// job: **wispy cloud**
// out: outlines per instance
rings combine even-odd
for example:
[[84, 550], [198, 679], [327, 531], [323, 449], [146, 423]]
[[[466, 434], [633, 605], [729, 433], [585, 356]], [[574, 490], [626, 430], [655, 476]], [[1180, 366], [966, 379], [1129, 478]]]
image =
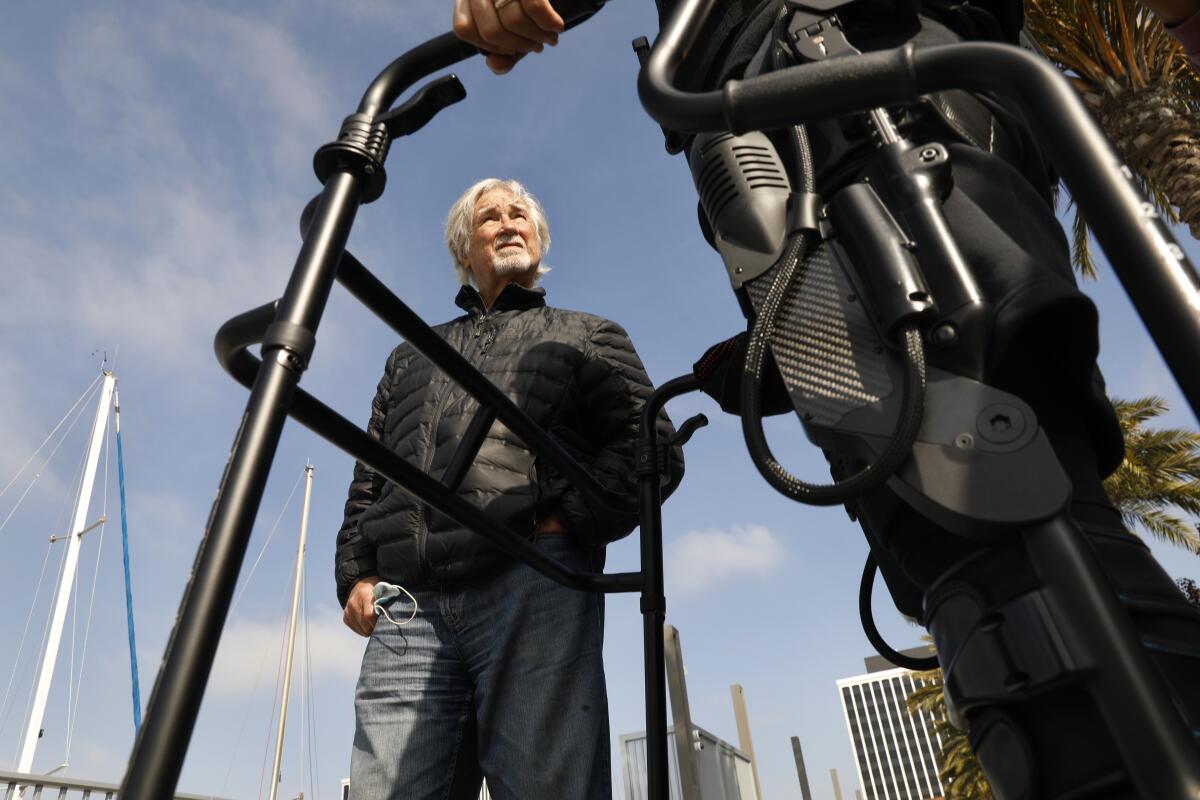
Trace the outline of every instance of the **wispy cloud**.
[[377, 26], [381, 25], [407, 34], [404, 42], [420, 36], [432, 36], [449, 31], [451, 27], [452, 4], [438, 1], [432, 2], [408, 2], [400, 6], [393, 0], [313, 0], [312, 4], [315, 8], [352, 20], [357, 23], [370, 23]]
[[[168, 59], [174, 58], [193, 71], [208, 91], [215, 93], [224, 103], [224, 113], [236, 113], [243, 128], [269, 127], [271, 135], [245, 143], [256, 150], [265, 145], [283, 169], [306, 163], [315, 147], [331, 136], [341, 116], [336, 113], [323, 75], [287, 29], [247, 12], [222, 11], [208, 6], [177, 5], [150, 26], [151, 39], [163, 45], [158, 56]], [[212, 53], [221, 52], [223, 58], [213, 59]], [[180, 30], [189, 31], [186, 37], [177, 36]]]
[[[57, 337], [92, 342], [121, 342], [131, 356], [170, 370], [187, 370], [211, 359], [208, 342], [224, 317], [279, 294], [298, 248], [296, 221], [303, 202], [292, 188], [315, 146], [332, 134], [337, 122], [327, 87], [305, 51], [286, 28], [243, 12], [166, 3], [140, 16], [96, 12], [79, 16], [63, 35], [54, 63], [61, 95], [56, 129], [75, 134], [64, 141], [61, 175], [51, 181], [63, 190], [43, 208], [6, 189], [0, 192], [0, 207], [8, 211], [0, 221], [0, 261], [7, 277], [4, 325], [33, 339], [53, 332]], [[34, 140], [32, 157], [49, 155], [49, 142]], [[0, 80], [0, 100], [14, 91]]]
[[727, 530], [715, 529], [689, 531], [668, 544], [665, 554], [665, 568], [667, 577], [671, 585], [669, 594], [675, 598], [691, 595], [720, 583], [752, 577], [761, 577], [769, 574], [781, 566], [786, 557], [785, 547], [769, 529], [761, 525], [733, 526]]
[[[233, 620], [224, 631], [209, 685], [209, 694], [219, 697], [242, 697], [271, 690], [286, 632], [282, 622], [259, 620]], [[307, 661], [311, 663], [313, 682], [328, 678], [353, 682], [357, 677], [365, 642], [342, 625], [339, 611], [319, 607], [311, 616], [307, 625], [299, 630], [297, 642], [297, 665], [304, 647], [304, 629], [308, 632]]]
[[[0, 416], [0, 489], [9, 486], [0, 500], [0, 522], [6, 517], [34, 482], [39, 491], [49, 494], [64, 490], [71, 478], [72, 469], [79, 457], [79, 452], [64, 452], [61, 442], [66, 436], [85, 441], [87, 428], [94, 415], [94, 395], [66, 400], [61, 408], [46, 409], [46, 401], [39, 402], [23, 389], [31, 379], [26, 366], [17, 355], [0, 350], [0, 372], [6, 383], [4, 411]], [[35, 423], [31, 424], [30, 419], [47, 420], [44, 429]], [[54, 432], [55, 424], [60, 421], [62, 425]], [[81, 393], [86, 388], [79, 385], [78, 389]], [[34, 456], [40, 445], [42, 449]]]
[[[179, 557], [195, 551], [208, 510], [181, 492], [171, 491], [133, 490], [128, 495], [128, 522], [131, 539], [131, 547], [139, 550], [152, 560], [167, 557]], [[142, 556], [137, 553], [138, 561]]]

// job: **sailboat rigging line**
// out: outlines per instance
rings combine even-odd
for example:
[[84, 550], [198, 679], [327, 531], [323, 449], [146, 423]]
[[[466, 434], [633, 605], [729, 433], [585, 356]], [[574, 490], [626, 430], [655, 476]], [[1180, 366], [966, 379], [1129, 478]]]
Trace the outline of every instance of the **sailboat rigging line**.
[[59, 421], [13, 477], [0, 491], [1, 498], [16, 481], [65, 421], [96, 388], [102, 377], [97, 376]]
[[[38, 605], [37, 591], [40, 591], [41, 581], [42, 580], [40, 576], [38, 587], [31, 599], [30, 616], [32, 616], [34, 610]], [[39, 652], [45, 647], [45, 643], [48, 637], [50, 622], [50, 616], [47, 616], [43, 634], [41, 646]], [[61, 579], [66, 556], [66, 548], [64, 548], [60, 561], [58, 572], [56, 579], [56, 583]], [[60, 506], [58, 516], [55, 520], [51, 530], [59, 530], [63, 515], [64, 507]], [[51, 535], [49, 539], [46, 558], [48, 560], [50, 550], [61, 538]], [[7, 710], [0, 710], [0, 729], [2, 729], [11, 708]], [[79, 470], [78, 481], [82, 481], [82, 474], [84, 465], [82, 457], [78, 468]], [[24, 714], [23, 719], [28, 717], [30, 705], [32, 701], [32, 693]], [[20, 744], [18, 748], [17, 758], [19, 758], [19, 750]]]
[[135, 730], [135, 736], [140, 731], [141, 719], [141, 707], [132, 594], [126, 502], [122, 441], [120, 423], [120, 410], [119, 395], [114, 387], [114, 417], [116, 433], [118, 475], [124, 578], [132, 689], [132, 699]]
[[0, 729], [2, 729], [7, 713], [9, 699], [22, 652], [34, 611], [37, 605], [36, 600], [42, 586], [50, 553], [54, 543], [50, 542], [47, 546], [37, 584], [31, 598], [30, 606], [14, 659], [13, 668], [4, 693], [3, 699], [0, 699]]
[[[94, 604], [106, 528], [106, 524], [101, 526], [98, 545], [96, 551], [93, 584], [91, 589], [82, 650], [79, 667], [79, 677], [75, 689], [75, 697], [73, 705], [69, 711], [65, 750], [63, 761], [68, 762], [76, 724], [79, 704], [82, 694], [81, 690], [94, 610]], [[102, 519], [108, 519], [108, 508], [110, 464], [110, 430], [106, 429], [105, 436], [105, 461], [104, 484], [102, 503]]]
[[[63, 434], [44, 462], [41, 469], [37, 472], [13, 507], [0, 525], [0, 533], [19, 508], [32, 488], [45, 472], [51, 460], [68, 437], [78, 421], [82, 416], [87, 407], [82, 405], [79, 409], [67, 430]], [[82, 457], [79, 465], [80, 479], [82, 479], [83, 463]], [[45, 444], [44, 442], [35, 453], [40, 451]], [[55, 431], [62, 425], [61, 420]], [[17, 479], [14, 477], [10, 484]], [[58, 529], [57, 522], [54, 529]], [[25, 467], [20, 469], [23, 473]]]
[[[29, 718], [32, 710], [36, 691], [36, 685], [32, 685], [30, 690], [26, 707], [22, 717], [22, 728]], [[49, 637], [53, 608], [47, 615], [41, 643], [37, 652], [44, 652]], [[55, 583], [58, 584], [61, 580], [65, 567], [67, 548], [63, 547], [58, 572]], [[13, 763], [17, 763], [20, 757], [21, 743], [18, 740], [18, 747], [13, 759]]]
[[231, 616], [247, 589], [251, 584], [251, 580], [265, 552], [277, 530], [290, 504], [301, 481], [304, 477], [304, 472], [301, 472], [291, 490], [285, 503], [273, 525], [254, 562], [247, 574], [226, 616]]

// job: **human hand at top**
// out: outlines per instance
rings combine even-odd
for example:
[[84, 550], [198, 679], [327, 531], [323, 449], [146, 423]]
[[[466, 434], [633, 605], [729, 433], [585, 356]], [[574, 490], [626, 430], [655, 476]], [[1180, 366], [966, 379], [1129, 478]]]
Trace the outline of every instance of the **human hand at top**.
[[542, 52], [545, 45], [554, 46], [564, 26], [564, 21], [547, 0], [455, 0], [453, 19], [453, 31], [460, 38], [487, 52], [486, 64], [496, 74], [505, 74], [528, 52]]

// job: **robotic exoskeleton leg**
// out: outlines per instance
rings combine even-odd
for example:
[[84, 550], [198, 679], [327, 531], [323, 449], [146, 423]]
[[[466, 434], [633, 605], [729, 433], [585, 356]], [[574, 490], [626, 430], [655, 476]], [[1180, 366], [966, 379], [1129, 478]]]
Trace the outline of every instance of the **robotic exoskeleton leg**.
[[[1078, 344], [1096, 324], [1069, 287], [1069, 268], [1046, 268], [1052, 298], [1021, 319], [1010, 312], [1014, 295], [980, 270], [1020, 269], [1004, 248], [1028, 252], [1028, 227], [1010, 226], [976, 191], [983, 171], [1021, 182], [1019, 173], [965, 141], [912, 140], [889, 112], [876, 108], [860, 120], [873, 136], [870, 152], [847, 177], [819, 191], [805, 131], [698, 135], [687, 152], [706, 221], [751, 325], [740, 409], [755, 463], [771, 485], [802, 503], [846, 504], [862, 523], [900, 610], [922, 620], [936, 642], [951, 720], [967, 730], [997, 798], [1200, 798], [1200, 617], [1108, 502], [1102, 487], [1103, 396], [1086, 386], [1094, 369], [1094, 344]], [[824, 449], [844, 480], [821, 487], [792, 478], [773, 458], [761, 435], [759, 391], [768, 349], [809, 438]], [[797, 49], [795, 31], [819, 31], [825, 51], [839, 31], [782, 13], [773, 33], [775, 53]], [[1034, 190], [1009, 188], [1019, 200], [1042, 205], [1035, 228], [1054, 214]], [[1033, 259], [1061, 263], [1066, 252], [1052, 239]]]

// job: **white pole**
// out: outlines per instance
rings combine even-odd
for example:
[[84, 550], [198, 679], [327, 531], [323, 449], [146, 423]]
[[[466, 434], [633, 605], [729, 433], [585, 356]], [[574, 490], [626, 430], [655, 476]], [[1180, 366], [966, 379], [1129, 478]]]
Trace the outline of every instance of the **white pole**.
[[43, 719], [60, 645], [69, 600], [77, 569], [81, 537], [87, 524], [87, 516], [103, 438], [105, 432], [116, 379], [112, 372], [105, 371], [86, 459], [86, 466], [67, 543], [65, 562], [52, 615], [51, 627], [41, 665], [32, 709], [18, 761], [17, 772], [30, 774]]
[[287, 646], [287, 651], [277, 736], [270, 789], [269, 800], [277, 800], [279, 787], [281, 780], [281, 764], [292, 670], [298, 611], [300, 603], [304, 560], [311, 495], [313, 467], [309, 464], [306, 468], [306, 482], [299, 542], [296, 559], [295, 577]]

